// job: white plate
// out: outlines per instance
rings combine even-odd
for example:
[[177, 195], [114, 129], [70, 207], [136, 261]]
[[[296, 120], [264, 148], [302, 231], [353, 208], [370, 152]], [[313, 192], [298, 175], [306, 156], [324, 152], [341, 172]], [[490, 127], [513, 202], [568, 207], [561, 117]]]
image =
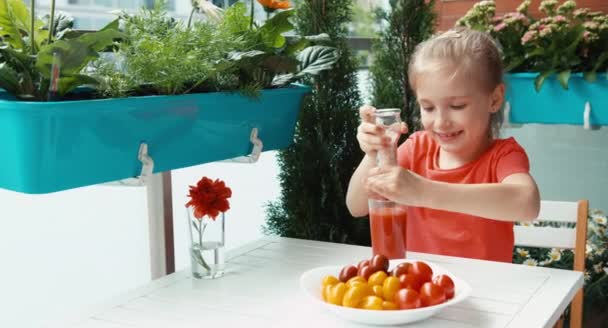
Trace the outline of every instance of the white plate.
[[[422, 261], [429, 265], [433, 271], [433, 276], [440, 274], [448, 274], [452, 279], [455, 286], [455, 294], [453, 298], [444, 303], [438, 305], [416, 309], [383, 311], [358, 309], [334, 305], [323, 301], [321, 284], [324, 276], [329, 275], [338, 276], [342, 266], [325, 266], [312, 269], [303, 273], [300, 278], [300, 288], [313, 302], [347, 320], [359, 323], [377, 325], [391, 325], [404, 324], [426, 319], [436, 314], [444, 308], [451, 306], [460, 302], [470, 295], [471, 291], [470, 285], [448, 271], [437, 265], [427, 261]], [[407, 259], [405, 260], [390, 260], [390, 270], [398, 264], [404, 262], [413, 262], [417, 260]]]

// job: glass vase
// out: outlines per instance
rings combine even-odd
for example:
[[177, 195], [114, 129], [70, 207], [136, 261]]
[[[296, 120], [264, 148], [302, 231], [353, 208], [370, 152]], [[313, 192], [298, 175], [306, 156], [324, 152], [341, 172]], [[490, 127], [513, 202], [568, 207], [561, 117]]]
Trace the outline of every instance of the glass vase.
[[223, 276], [225, 271], [225, 259], [224, 255], [225, 239], [225, 213], [221, 213], [214, 219], [207, 216], [200, 218], [195, 218], [193, 210], [190, 206], [187, 211], [188, 213], [188, 223], [190, 239], [189, 251], [191, 262], [192, 277], [200, 279], [213, 279]]

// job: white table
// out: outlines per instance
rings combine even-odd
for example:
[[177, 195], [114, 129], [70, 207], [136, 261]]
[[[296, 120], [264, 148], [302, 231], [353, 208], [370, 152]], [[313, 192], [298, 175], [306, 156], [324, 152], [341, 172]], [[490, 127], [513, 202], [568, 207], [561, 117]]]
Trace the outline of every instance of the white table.
[[[228, 254], [227, 275], [217, 280], [195, 280], [190, 277], [189, 270], [181, 271], [159, 279], [70, 320], [70, 324], [63, 323], [62, 327], [96, 328], [167, 327], [360, 327], [337, 317], [314, 304], [299, 290], [299, 277], [304, 271], [318, 266], [354, 263], [371, 256], [371, 249], [366, 247], [283, 238], [267, 238], [236, 249]], [[473, 287], [472, 295], [463, 302], [445, 309], [439, 315], [406, 327], [514, 327], [551, 327], [583, 284], [583, 275], [577, 272], [408, 252], [408, 258], [433, 261], [465, 280]]]

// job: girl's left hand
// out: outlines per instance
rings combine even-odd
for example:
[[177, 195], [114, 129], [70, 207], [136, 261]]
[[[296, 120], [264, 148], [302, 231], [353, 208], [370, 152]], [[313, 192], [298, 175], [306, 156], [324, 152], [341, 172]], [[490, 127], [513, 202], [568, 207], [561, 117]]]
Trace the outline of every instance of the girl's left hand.
[[399, 166], [386, 166], [384, 167], [375, 167], [370, 170], [367, 180], [366, 185], [367, 192], [371, 195], [378, 195], [384, 198], [403, 205], [414, 206], [418, 206], [421, 204], [423, 187], [426, 179], [406, 169]]

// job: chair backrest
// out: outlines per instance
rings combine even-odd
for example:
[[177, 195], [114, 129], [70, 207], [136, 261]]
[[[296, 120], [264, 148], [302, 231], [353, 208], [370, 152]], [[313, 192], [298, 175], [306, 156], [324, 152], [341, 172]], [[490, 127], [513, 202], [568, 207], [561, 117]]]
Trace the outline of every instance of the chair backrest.
[[576, 224], [576, 228], [544, 226], [520, 225], [514, 225], [515, 245], [522, 246], [569, 249], [574, 249], [576, 254], [578, 237], [580, 234], [581, 249], [584, 255], [586, 239], [587, 215], [588, 205], [587, 201], [572, 202], [550, 201], [541, 201], [540, 212], [536, 221], [551, 221], [563, 223], [572, 223]]
[[[540, 212], [537, 221], [550, 221], [572, 223], [576, 224], [574, 229], [567, 227], [537, 226], [531, 225], [515, 225], [514, 229], [515, 245], [546, 248], [553, 248], [574, 249], [574, 261], [573, 270], [583, 272], [585, 271], [585, 257], [587, 233], [588, 201], [586, 199], [575, 202], [541, 201]], [[583, 294], [582, 289], [578, 291], [571, 304], [570, 328], [582, 328]]]

